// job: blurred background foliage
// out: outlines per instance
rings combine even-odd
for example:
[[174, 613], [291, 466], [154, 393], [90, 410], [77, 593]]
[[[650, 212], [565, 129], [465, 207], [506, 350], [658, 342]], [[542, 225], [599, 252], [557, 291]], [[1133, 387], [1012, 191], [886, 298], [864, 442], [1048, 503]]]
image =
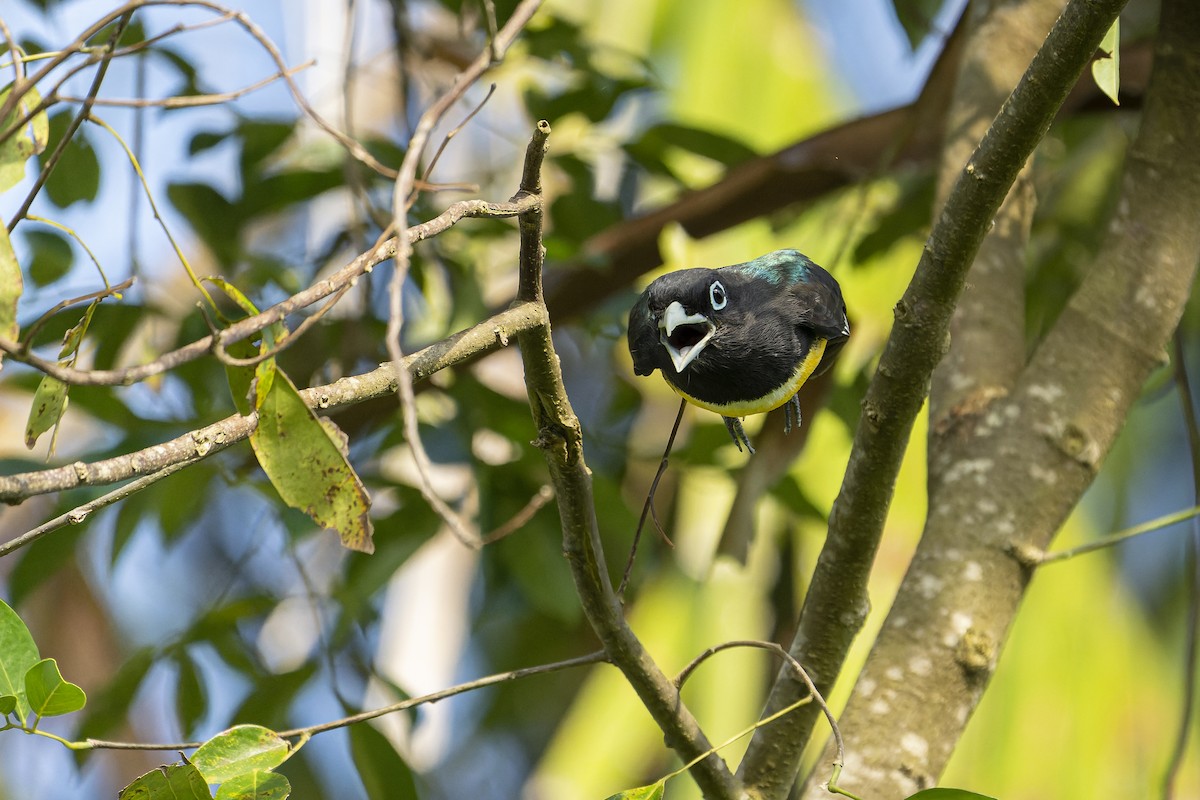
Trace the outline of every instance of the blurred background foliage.
[[[89, 695], [88, 709], [54, 729], [66, 735], [161, 741], [204, 738], [237, 721], [285, 728], [322, 721], [485, 674], [580, 655], [595, 648], [563, 561], [552, 503], [513, 534], [472, 553], [452, 541], [421, 498], [393, 399], [335, 414], [374, 500], [375, 555], [348, 554], [300, 513], [284, 509], [244, 445], [225, 451], [0, 562], [0, 586], [40, 644]], [[780, 0], [549, 0], [491, 80], [496, 92], [448, 145], [430, 180], [470, 189], [423, 192], [410, 219], [429, 219], [459, 196], [504, 200], [516, 190], [524, 145], [537, 118], [554, 127], [546, 170], [548, 277], [582, 259], [589, 239], [720, 179], [727, 171], [849, 119], [910, 102], [954, 26], [963, 3], [920, 0], [834, 4]], [[789, 639], [848, 455], [861, 396], [924, 241], [932, 205], [932, 162], [861, 175], [854, 183], [697, 241], [668, 225], [658, 242], [666, 263], [554, 326], [568, 389], [582, 422], [610, 569], [618, 576], [677, 401], [660, 380], [634, 380], [624, 342], [624, 316], [640, 288], [662, 270], [739, 262], [779, 247], [798, 247], [838, 276], [855, 326], [820, 412], [806, 405], [807, 445], [762, 499], [746, 567], [715, 552], [744, 464], [715, 415], [688, 412], [657, 507], [673, 546], [645, 536], [628, 597], [631, 622], [668, 673], [707, 647], [732, 638]], [[1182, 700], [1184, 537], [1175, 531], [1049, 568], [1037, 577], [991, 687], [952, 763], [945, 782], [1009, 800], [1147, 796], [1163, 773]], [[97, 106], [138, 156], [163, 218], [200, 274], [220, 274], [265, 308], [366, 251], [391, 218], [391, 188], [310, 123], [278, 81], [223, 105], [175, 109]], [[516, 681], [316, 739], [284, 767], [298, 798], [604, 797], [676, 767], [657, 730], [617, 671], [602, 666]], [[104, 368], [144, 361], [209, 332], [121, 147], [99, 126], [83, 125], [31, 210], [79, 234], [24, 219], [13, 233], [26, 278], [21, 324], [100, 284], [83, 241], [113, 281], [136, 275], [136, 288], [96, 309], [80, 365]], [[486, 42], [476, 2], [272, 2], [238, 3], [295, 64], [318, 59], [296, 78], [315, 110], [396, 166], [417, 115]], [[418, 394], [424, 441], [436, 463], [437, 490], [490, 532], [514, 517], [546, 483], [514, 351], [436, 376]], [[10, 362], [0, 376], [0, 474], [130, 453], [234, 413], [221, 365], [206, 358], [134, 387], [76, 387], [54, 454], [22, 447], [22, 430], [38, 375]], [[1097, 248], [1137, 112], [1137, 102], [1084, 109], [1054, 127], [1034, 161], [1039, 205], [1027, 279], [1030, 347], [1055, 317]], [[1104, 472], [1062, 535], [1064, 545], [1193, 504], [1178, 398], [1167, 379], [1148, 389]], [[516, 285], [516, 226], [471, 220], [417, 247], [405, 295], [408, 351], [476, 322], [511, 299]], [[236, 90], [276, 71], [254, 40], [229, 23], [170, 36], [113, 63], [100, 98], [154, 98]], [[370, 369], [383, 360], [389, 265], [381, 265], [279, 361], [301, 388]], [[0, 798], [107, 797], [160, 756], [103, 752], [75, 758], [50, 742], [8, 734], [0, 751]], [[715, 742], [754, 721], [774, 667], [760, 651], [729, 651], [708, 662], [687, 685], [684, 696]], [[920, 533], [924, 512], [924, 421], [913, 436], [872, 582], [873, 613], [847, 665], [850, 675], [863, 660]], [[58, 49], [104, 10], [105, 3], [21, 0], [1, 15], [29, 53]], [[7, 539], [104, 491], [98, 487], [38, 498], [0, 512], [0, 535]], [[172, 6], [141, 10], [122, 37], [127, 45], [212, 15]], [[49, 354], [82, 312], [75, 306], [55, 314], [36, 339]], [[1133, 0], [1124, 45], [1145, 36], [1154, 4]], [[78, 104], [52, 109], [50, 153]], [[28, 179], [0, 199], [7, 222], [31, 185]], [[477, 86], [435, 141], [486, 97]], [[87, 92], [87, 70], [64, 84], [64, 94]], [[1195, 309], [1185, 319], [1189, 353], [1197, 353]], [[687, 779], [671, 784], [672, 798], [698, 796]], [[496, 2], [501, 22], [516, 3]]]

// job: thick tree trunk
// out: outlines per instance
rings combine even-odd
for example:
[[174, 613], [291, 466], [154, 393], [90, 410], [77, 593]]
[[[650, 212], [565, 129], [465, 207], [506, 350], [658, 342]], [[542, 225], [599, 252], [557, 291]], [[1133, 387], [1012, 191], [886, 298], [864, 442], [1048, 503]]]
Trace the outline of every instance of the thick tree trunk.
[[[965, 302], [956, 325], [961, 333], [935, 382], [929, 453], [929, 517], [917, 552], [841, 720], [848, 755], [841, 785], [868, 798], [900, 798], [937, 780], [986, 687], [1031, 575], [1031, 555], [1045, 548], [1095, 476], [1150, 371], [1160, 363], [1187, 298], [1200, 254], [1200, 231], [1194, 216], [1200, 201], [1200, 55], [1193, 45], [1200, 37], [1200, 6], [1192, 0], [1165, 0], [1156, 51], [1156, 63], [1139, 135], [1129, 154], [1119, 206], [1096, 262], [1055, 326], [1011, 387], [1000, 382], [978, 383], [975, 359], [957, 356], [993, 336], [987, 310]], [[803, 794], [808, 799], [824, 794], [813, 780]]]

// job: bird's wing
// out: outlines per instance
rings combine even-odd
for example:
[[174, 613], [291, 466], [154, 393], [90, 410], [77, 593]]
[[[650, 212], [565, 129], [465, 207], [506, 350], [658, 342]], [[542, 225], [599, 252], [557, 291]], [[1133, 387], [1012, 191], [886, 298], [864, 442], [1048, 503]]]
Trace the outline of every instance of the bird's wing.
[[795, 283], [791, 286], [791, 293], [796, 303], [799, 317], [799, 325], [812, 331], [818, 336], [825, 339], [831, 344], [840, 344], [849, 337], [849, 329], [844, 301], [839, 287], [835, 280], [822, 270], [811, 270], [808, 280]]

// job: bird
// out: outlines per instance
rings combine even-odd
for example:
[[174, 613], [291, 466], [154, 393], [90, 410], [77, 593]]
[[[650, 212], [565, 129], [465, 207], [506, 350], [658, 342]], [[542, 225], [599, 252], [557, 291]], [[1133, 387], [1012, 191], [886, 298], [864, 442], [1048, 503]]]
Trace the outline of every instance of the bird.
[[829, 273], [796, 249], [781, 249], [743, 263], [715, 268], [694, 267], [664, 274], [648, 285], [630, 311], [627, 334], [635, 375], [650, 376], [657, 368], [673, 390], [689, 403], [721, 415], [739, 453], [744, 444], [751, 455], [755, 452], [740, 423], [744, 416], [766, 412], [785, 405], [785, 434], [802, 422], [797, 392], [807, 380], [828, 370], [849, 337], [850, 327], [840, 285]]

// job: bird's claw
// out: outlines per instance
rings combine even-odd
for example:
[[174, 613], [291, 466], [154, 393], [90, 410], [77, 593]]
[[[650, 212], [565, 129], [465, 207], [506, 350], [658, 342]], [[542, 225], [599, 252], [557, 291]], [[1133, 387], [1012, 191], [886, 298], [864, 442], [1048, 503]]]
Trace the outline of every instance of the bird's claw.
[[799, 429], [802, 423], [802, 417], [800, 404], [798, 399], [798, 395], [793, 395], [785, 406], [785, 434], [789, 434], [794, 429]]
[[753, 455], [755, 451], [745, 433], [740, 419], [726, 416], [722, 418], [737, 448], [741, 452], [743, 442], [750, 454]]

